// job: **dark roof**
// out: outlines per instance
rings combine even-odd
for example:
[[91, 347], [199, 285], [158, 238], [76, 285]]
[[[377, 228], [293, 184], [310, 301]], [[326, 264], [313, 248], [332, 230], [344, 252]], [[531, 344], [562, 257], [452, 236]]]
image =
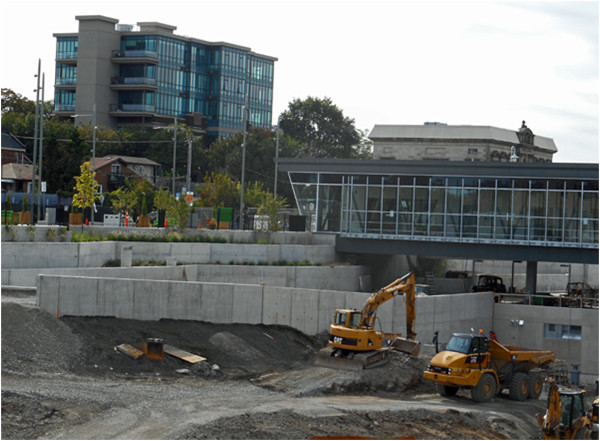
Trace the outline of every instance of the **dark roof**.
[[1, 148], [4, 148], [25, 151], [25, 147], [12, 133], [1, 131]]

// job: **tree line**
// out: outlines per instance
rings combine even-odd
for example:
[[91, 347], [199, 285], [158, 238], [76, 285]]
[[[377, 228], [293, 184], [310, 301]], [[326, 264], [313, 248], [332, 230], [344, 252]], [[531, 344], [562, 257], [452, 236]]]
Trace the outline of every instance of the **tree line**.
[[[343, 111], [328, 98], [309, 97], [303, 100], [295, 98], [279, 117], [279, 156], [313, 158], [370, 158], [371, 144], [364, 131], [357, 129], [353, 119], [344, 116]], [[77, 125], [53, 115], [53, 101], [43, 102], [45, 119], [44, 126], [43, 178], [47, 183], [47, 192], [69, 197], [75, 195], [76, 177], [81, 176], [81, 165], [91, 158], [93, 128], [89, 125]], [[204, 182], [195, 190], [200, 199], [211, 200], [214, 206], [236, 206], [236, 189], [240, 186], [242, 162], [242, 132], [233, 136], [218, 140], [206, 147], [201, 137], [192, 137], [192, 158], [190, 174], [192, 182]], [[115, 155], [147, 158], [161, 164], [159, 176], [172, 177], [173, 130], [153, 130], [141, 127], [115, 129], [99, 126], [96, 132], [96, 157]], [[252, 199], [253, 195], [272, 192], [274, 185], [276, 138], [275, 131], [249, 126], [246, 145], [246, 177], [245, 200]], [[32, 158], [35, 117], [35, 103], [10, 89], [2, 88], [2, 130], [13, 134], [25, 145], [28, 156]], [[191, 131], [183, 124], [177, 124], [184, 136], [178, 135], [175, 176], [187, 176], [187, 140], [185, 134]], [[288, 178], [282, 175], [278, 179], [278, 195], [293, 205], [293, 195]], [[154, 207], [153, 191], [144, 192], [147, 206]], [[223, 193], [222, 186], [233, 188], [225, 198]], [[120, 190], [125, 191], [134, 184], [125, 182]], [[116, 197], [111, 194], [107, 202]]]

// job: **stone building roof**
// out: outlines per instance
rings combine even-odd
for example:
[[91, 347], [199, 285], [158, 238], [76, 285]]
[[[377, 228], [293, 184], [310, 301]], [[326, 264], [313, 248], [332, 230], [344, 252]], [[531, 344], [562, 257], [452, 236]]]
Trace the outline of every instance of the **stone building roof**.
[[[521, 144], [518, 135], [519, 131], [486, 126], [458, 125], [432, 124], [426, 124], [424, 125], [375, 125], [368, 137], [373, 141], [393, 140], [398, 141], [404, 140], [408, 141], [415, 140], [448, 140], [495, 141], [513, 145], [517, 145]], [[533, 146], [553, 153], [557, 153], [557, 148], [552, 138], [543, 137], [538, 135], [533, 135]]]

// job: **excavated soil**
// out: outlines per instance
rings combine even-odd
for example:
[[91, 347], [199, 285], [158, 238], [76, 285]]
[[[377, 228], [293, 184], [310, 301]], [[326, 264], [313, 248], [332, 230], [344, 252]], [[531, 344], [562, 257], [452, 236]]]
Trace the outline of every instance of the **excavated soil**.
[[[538, 435], [534, 414], [544, 409], [544, 400], [517, 403], [502, 397], [484, 405], [473, 403], [463, 391], [451, 400], [436, 394], [434, 386], [421, 378], [429, 357], [416, 358], [394, 351], [388, 364], [371, 370], [349, 371], [314, 366], [315, 353], [325, 345], [324, 336], [311, 338], [289, 327], [238, 324], [226, 325], [176, 320], [142, 321], [92, 317], [55, 317], [32, 306], [2, 300], [2, 439], [112, 439], [116, 438], [173, 439], [307, 439], [311, 438], [482, 439], [531, 439]], [[141, 349], [141, 342], [148, 337], [161, 338], [167, 344], [205, 357], [207, 361], [191, 364], [168, 355], [161, 361], [142, 358], [135, 361], [114, 348], [125, 342]]]

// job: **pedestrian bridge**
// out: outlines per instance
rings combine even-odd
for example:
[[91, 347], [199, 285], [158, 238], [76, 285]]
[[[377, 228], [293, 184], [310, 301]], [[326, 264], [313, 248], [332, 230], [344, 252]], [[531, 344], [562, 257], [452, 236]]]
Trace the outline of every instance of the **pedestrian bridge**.
[[598, 264], [598, 164], [416, 161], [309, 159], [278, 159], [279, 169], [288, 173], [300, 214], [310, 216], [312, 231], [338, 234], [336, 251], [356, 253], [408, 254], [434, 257], [540, 261]]

